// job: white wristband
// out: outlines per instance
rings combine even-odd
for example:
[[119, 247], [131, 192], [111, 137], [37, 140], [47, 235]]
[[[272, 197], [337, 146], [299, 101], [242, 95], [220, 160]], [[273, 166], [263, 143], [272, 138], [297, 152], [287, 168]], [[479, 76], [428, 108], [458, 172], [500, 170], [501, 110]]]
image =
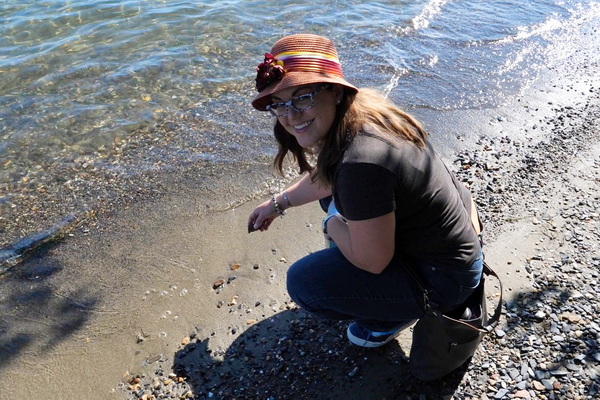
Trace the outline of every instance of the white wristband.
[[340, 216], [341, 218], [341, 214], [339, 213], [329, 214], [326, 218], [323, 219], [322, 226], [322, 230], [325, 235], [329, 234], [328, 233], [327, 230], [327, 223], [331, 218]]

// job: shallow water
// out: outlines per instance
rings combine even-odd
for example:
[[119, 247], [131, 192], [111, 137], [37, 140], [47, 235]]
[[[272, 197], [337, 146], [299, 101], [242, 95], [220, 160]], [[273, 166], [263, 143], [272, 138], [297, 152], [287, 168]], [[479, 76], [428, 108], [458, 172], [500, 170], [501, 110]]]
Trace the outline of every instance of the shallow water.
[[[296, 1], [190, 1], [131, 0], [27, 1], [4, 0], [0, 7], [0, 206], [25, 207], [15, 203], [20, 196], [41, 196], [64, 183], [94, 179], [107, 192], [101, 195], [110, 197], [111, 178], [134, 177], [145, 172], [159, 173], [198, 163], [211, 164], [264, 161], [274, 152], [269, 117], [252, 109], [248, 102], [254, 95], [254, 69], [273, 42], [282, 35], [303, 31], [325, 35], [336, 41], [347, 79], [359, 86], [375, 86], [425, 121], [437, 120], [439, 115], [450, 111], [497, 107], [511, 101], [545, 74], [558, 74], [565, 60], [576, 64], [581, 50], [591, 45], [597, 47], [600, 35], [594, 34], [600, 20], [600, 2], [571, 0], [555, 0], [475, 2], [464, 0], [373, 1], [319, 1], [308, 4]], [[94, 206], [94, 198], [86, 199], [86, 210]], [[68, 195], [57, 193], [54, 203]]]

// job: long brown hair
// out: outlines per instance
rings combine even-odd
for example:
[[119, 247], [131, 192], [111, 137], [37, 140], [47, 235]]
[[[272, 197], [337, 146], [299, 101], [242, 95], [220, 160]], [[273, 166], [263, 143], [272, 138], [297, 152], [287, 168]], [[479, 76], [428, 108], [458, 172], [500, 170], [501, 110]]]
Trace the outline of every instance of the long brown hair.
[[336, 116], [324, 142], [320, 148], [315, 166], [311, 165], [309, 158], [314, 155], [310, 149], [305, 149], [300, 146], [294, 136], [287, 132], [277, 119], [274, 129], [274, 135], [280, 147], [274, 161], [275, 168], [283, 175], [283, 164], [289, 151], [299, 166], [299, 173], [311, 172], [313, 181], [317, 181], [326, 186], [332, 186], [336, 166], [340, 162], [344, 152], [355, 136], [367, 127], [383, 137], [403, 139], [413, 143], [417, 146], [423, 148], [427, 134], [420, 123], [413, 117], [388, 100], [377, 91], [372, 89], [360, 89], [357, 94], [344, 88], [343, 98], [337, 109]]

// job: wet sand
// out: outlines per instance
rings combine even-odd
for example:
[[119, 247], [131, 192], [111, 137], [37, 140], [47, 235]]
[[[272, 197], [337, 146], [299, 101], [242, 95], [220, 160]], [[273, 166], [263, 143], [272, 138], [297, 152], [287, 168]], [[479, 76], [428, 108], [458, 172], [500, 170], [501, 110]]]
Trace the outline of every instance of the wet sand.
[[[320, 210], [309, 206], [295, 211], [259, 237], [246, 232], [246, 219], [253, 206], [252, 202], [228, 211], [212, 214], [199, 214], [194, 201], [174, 201], [165, 203], [138, 205], [114, 215], [101, 230], [105, 232], [76, 233], [65, 241], [31, 258], [16, 271], [1, 280], [3, 315], [3, 352], [8, 350], [0, 365], [3, 370], [5, 389], [1, 391], [0, 398], [35, 397], [39, 394], [56, 398], [122, 398], [124, 393], [111, 393], [126, 374], [152, 373], [159, 361], [169, 363], [182, 340], [192, 332], [211, 338], [209, 347], [223, 354], [232, 341], [248, 327], [248, 320], [262, 321], [286, 309], [287, 298], [284, 285], [285, 269], [288, 263], [319, 248], [324, 242], [319, 233]], [[229, 313], [227, 304], [234, 301], [244, 306], [243, 312]], [[220, 279], [230, 282], [215, 290], [212, 285]]]
[[[246, 233], [247, 216], [259, 200], [243, 201], [237, 206], [219, 212], [206, 212], [190, 188], [102, 215], [94, 223], [76, 228], [63, 241], [47, 246], [0, 277], [0, 369], [2, 377], [0, 398], [121, 399], [138, 397], [140, 386], [172, 372], [173, 361], [192, 353], [196, 359], [197, 377], [187, 377], [197, 398], [314, 398], [316, 392], [335, 398], [405, 398], [415, 392], [405, 360], [410, 348], [410, 332], [404, 333], [390, 349], [369, 352], [346, 344], [342, 324], [315, 320], [300, 311], [290, 302], [285, 289], [285, 271], [291, 262], [324, 246], [320, 231], [321, 211], [316, 204], [291, 210], [287, 216], [276, 221], [267, 233]], [[481, 203], [487, 228], [486, 260], [502, 277], [506, 303], [533, 290], [535, 279], [524, 266], [534, 257], [547, 233], [542, 214], [558, 215], [562, 208], [558, 194], [566, 190], [561, 183], [592, 192], [598, 183], [598, 86], [585, 103], [561, 111], [560, 96], [554, 96], [551, 111], [529, 111], [540, 126], [551, 116], [554, 128], [539, 133], [549, 139], [579, 130], [578, 144], [565, 139], [554, 147], [538, 147], [539, 157], [554, 162], [547, 171], [528, 171], [525, 147], [537, 148], [526, 140], [496, 157], [501, 167], [482, 168], [483, 176], [472, 175], [472, 189]], [[486, 110], [463, 125], [465, 133], [478, 124], [495, 134], [476, 144], [475, 133], [464, 146], [471, 148], [499, 147], [502, 131], [516, 132], [525, 129], [518, 119], [492, 122]], [[250, 387], [233, 397], [234, 388], [244, 388], [250, 376], [263, 387]], [[498, 350], [507, 344], [493, 336], [484, 346]], [[468, 180], [465, 166], [447, 159]], [[497, 297], [497, 288], [490, 284], [490, 301]], [[224, 283], [215, 289], [214, 284], [222, 278]], [[454, 120], [468, 120], [458, 114]], [[197, 382], [211, 382], [200, 388]], [[593, 88], [587, 80], [582, 86]], [[529, 173], [531, 181], [521, 179]], [[590, 218], [597, 225], [597, 215]]]

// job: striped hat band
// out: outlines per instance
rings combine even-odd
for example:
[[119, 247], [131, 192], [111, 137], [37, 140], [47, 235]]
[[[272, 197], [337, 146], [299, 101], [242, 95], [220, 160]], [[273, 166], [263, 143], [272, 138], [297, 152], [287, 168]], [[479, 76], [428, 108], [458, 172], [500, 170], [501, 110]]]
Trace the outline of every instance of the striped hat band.
[[341, 65], [336, 55], [312, 52], [285, 52], [280, 54], [274, 54], [275, 58], [283, 62], [283, 67], [286, 72], [297, 71], [302, 71], [322, 73], [337, 76], [343, 78], [343, 75]]

